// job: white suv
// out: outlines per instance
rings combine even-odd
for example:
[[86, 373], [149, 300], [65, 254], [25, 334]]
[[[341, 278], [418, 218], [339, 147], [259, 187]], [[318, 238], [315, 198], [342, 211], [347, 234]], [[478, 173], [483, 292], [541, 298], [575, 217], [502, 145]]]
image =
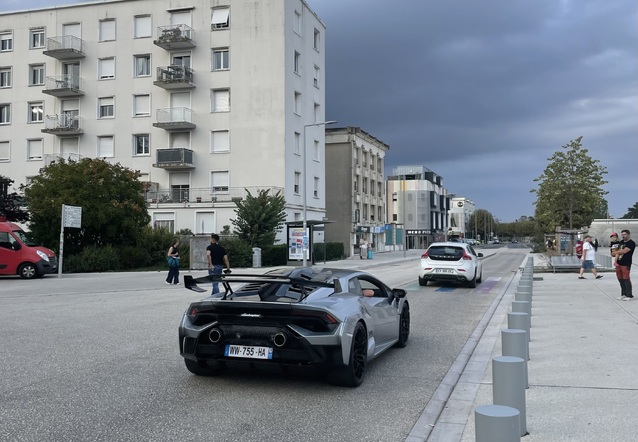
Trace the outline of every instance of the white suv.
[[476, 253], [472, 247], [468, 244], [460, 242], [440, 242], [436, 243], [432, 243], [422, 256], [420, 262], [419, 275], [418, 279], [421, 286], [426, 286], [428, 281], [448, 281], [464, 283], [473, 288], [482, 281], [482, 253]]

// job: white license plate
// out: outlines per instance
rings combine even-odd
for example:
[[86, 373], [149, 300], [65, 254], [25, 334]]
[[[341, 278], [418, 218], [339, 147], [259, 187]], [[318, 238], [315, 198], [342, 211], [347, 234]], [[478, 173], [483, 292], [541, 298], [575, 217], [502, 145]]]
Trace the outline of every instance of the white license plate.
[[434, 270], [436, 271], [434, 272], [439, 273], [454, 273], [454, 270], [452, 269], [446, 269], [438, 268]]
[[272, 348], [256, 346], [230, 345], [226, 345], [225, 350], [225, 356], [228, 357], [246, 358], [261, 359], [272, 359], [273, 354], [273, 350]]

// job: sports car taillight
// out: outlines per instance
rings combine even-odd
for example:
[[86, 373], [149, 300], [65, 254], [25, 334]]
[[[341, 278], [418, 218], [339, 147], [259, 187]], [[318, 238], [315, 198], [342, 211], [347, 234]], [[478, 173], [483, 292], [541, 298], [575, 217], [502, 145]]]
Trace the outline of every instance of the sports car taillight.
[[333, 316], [326, 312], [321, 311], [309, 310], [293, 310], [293, 316], [310, 317], [320, 319], [328, 324], [337, 324], [338, 322]]

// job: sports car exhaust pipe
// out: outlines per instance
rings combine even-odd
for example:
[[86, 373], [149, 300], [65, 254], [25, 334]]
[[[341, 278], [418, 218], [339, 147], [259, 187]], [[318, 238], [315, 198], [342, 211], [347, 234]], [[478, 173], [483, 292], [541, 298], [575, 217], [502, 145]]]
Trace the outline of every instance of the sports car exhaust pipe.
[[287, 341], [287, 335], [281, 332], [279, 332], [274, 335], [272, 339], [275, 346], [280, 348], [284, 346]]
[[209, 338], [211, 342], [216, 343], [220, 341], [222, 337], [222, 331], [217, 328], [213, 328], [209, 333]]

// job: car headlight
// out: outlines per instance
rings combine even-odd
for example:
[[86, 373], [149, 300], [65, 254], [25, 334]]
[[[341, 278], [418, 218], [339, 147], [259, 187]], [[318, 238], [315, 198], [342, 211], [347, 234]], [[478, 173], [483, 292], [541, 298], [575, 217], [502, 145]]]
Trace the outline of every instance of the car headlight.
[[43, 252], [39, 250], [36, 250], [36, 253], [44, 260], [48, 262], [49, 262], [49, 257]]

